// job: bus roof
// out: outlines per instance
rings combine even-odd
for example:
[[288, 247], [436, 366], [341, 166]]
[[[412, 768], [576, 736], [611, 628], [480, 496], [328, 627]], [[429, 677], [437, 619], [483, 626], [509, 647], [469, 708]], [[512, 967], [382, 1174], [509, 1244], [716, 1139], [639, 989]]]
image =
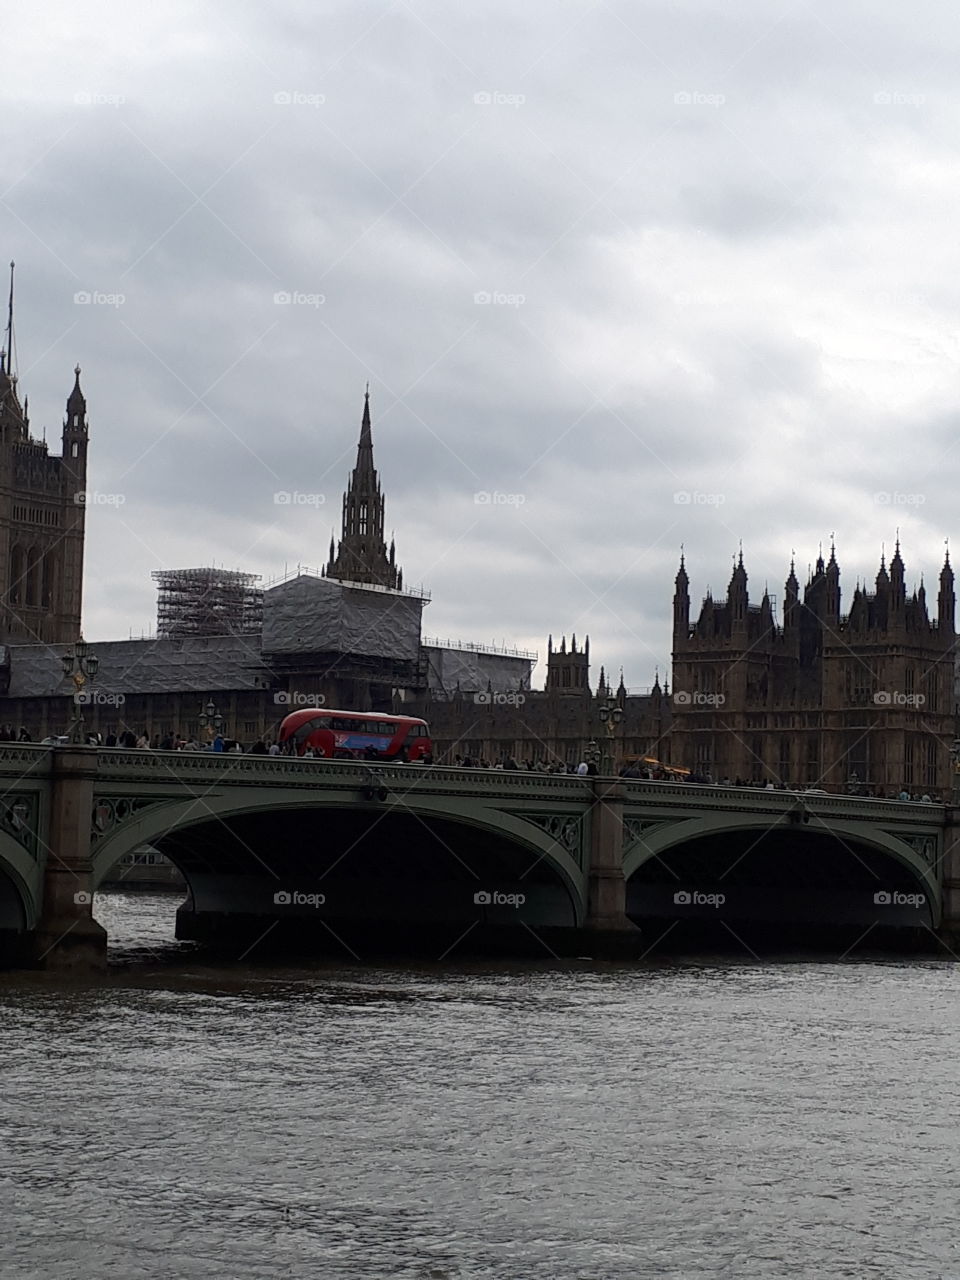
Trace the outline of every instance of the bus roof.
[[320, 717], [336, 717], [397, 723], [426, 724], [425, 720], [416, 717], [374, 712], [360, 712], [319, 706], [292, 711], [281, 720], [281, 729], [294, 730], [303, 724]]

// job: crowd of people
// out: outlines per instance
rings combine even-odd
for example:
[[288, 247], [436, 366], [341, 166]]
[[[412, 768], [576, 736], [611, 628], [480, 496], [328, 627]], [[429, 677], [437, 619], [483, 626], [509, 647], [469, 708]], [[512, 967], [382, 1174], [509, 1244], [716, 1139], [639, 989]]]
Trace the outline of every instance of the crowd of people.
[[[264, 755], [298, 755], [297, 745], [291, 740], [283, 745], [264, 736], [249, 746], [218, 733], [205, 741], [172, 733], [150, 735], [145, 728], [140, 734], [130, 730], [104, 735], [92, 733], [87, 736], [87, 743], [94, 746], [171, 751], [209, 751], [217, 753]], [[709, 775], [631, 761], [618, 770], [620, 778], [680, 782], [703, 785], [823, 794], [828, 794], [823, 788], [792, 786], [783, 781], [723, 777], [718, 780]], [[600, 772], [595, 759], [582, 760], [575, 764], [541, 757], [527, 757], [520, 763], [513, 755], [503, 754], [492, 763], [484, 756], [456, 755], [439, 759], [436, 763], [457, 768], [533, 772], [563, 775], [595, 776]], [[883, 789], [857, 782], [847, 784], [844, 793], [865, 798], [931, 803], [941, 803], [938, 796], [925, 791], [911, 791], [905, 787], [885, 793]], [[33, 740], [26, 728], [0, 724], [0, 742], [29, 742]], [[354, 758], [371, 761], [383, 759], [375, 748], [354, 754]], [[323, 758], [323, 752], [307, 746], [298, 756], [303, 759]], [[44, 744], [63, 743], [66, 737], [49, 737], [42, 740]], [[390, 763], [406, 763], [406, 753], [402, 751]], [[426, 755], [419, 762], [428, 765], [434, 764], [433, 756]]]

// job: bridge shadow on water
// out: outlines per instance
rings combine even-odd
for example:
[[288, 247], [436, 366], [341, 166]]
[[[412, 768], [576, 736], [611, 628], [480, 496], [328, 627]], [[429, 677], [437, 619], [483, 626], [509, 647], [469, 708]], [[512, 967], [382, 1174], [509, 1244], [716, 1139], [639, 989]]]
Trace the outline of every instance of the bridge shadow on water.
[[[177, 915], [177, 936], [225, 958], [256, 960], [301, 955], [361, 958], [567, 957], [593, 953], [577, 887], [549, 857], [487, 827], [402, 809], [302, 808], [253, 813], [176, 828], [153, 843], [181, 869], [190, 890]], [[662, 954], [764, 956], [807, 954], [845, 958], [882, 952], [935, 953], [943, 949], [936, 936], [938, 901], [922, 870], [870, 844], [803, 827], [731, 830], [687, 840], [641, 862], [626, 884], [626, 914], [638, 929], [623, 932], [622, 959]]]
[[547, 859], [501, 835], [458, 821], [420, 817], [406, 810], [323, 809], [256, 813], [179, 829], [153, 843], [182, 871], [191, 892], [177, 916], [177, 938], [197, 940], [211, 951], [240, 956], [252, 948], [258, 957], [301, 954], [342, 956], [463, 956], [511, 955], [543, 957], [575, 950], [577, 907], [571, 888]]
[[929, 886], [911, 867], [877, 848], [821, 832], [781, 827], [763, 831], [733, 831], [704, 837], [673, 848], [642, 863], [627, 884], [627, 914], [641, 930], [653, 953], [720, 953], [765, 956], [794, 953], [848, 956], [884, 951], [918, 954], [944, 951], [934, 931], [937, 917]]

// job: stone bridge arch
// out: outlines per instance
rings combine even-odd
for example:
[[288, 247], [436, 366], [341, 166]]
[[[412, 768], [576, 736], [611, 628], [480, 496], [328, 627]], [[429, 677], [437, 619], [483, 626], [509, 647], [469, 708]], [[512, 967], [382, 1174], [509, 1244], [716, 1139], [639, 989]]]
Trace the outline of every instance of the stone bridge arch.
[[[398, 798], [388, 793], [386, 800], [358, 803], [356, 794], [334, 791], [248, 792], [238, 788], [181, 800], [134, 800], [121, 820], [114, 821], [93, 841], [91, 881], [96, 888], [119, 859], [144, 844], [156, 846], [180, 866], [175, 852], [164, 850], [164, 838], [217, 822], [229, 822], [255, 816], [351, 811], [368, 813], [383, 820], [386, 831], [392, 814], [411, 814], [429, 828], [431, 822], [442, 822], [504, 841], [530, 858], [529, 870], [542, 863], [554, 876], [569, 898], [573, 924], [581, 926], [587, 914], [587, 856], [589, 829], [586, 815], [517, 814], [500, 807], [496, 800], [478, 803], [476, 797], [406, 793]], [[190, 869], [179, 866], [192, 890]]]
[[41, 914], [43, 891], [43, 871], [36, 859], [8, 832], [0, 830], [0, 932], [20, 933], [34, 928]]
[[[852, 848], [858, 847], [884, 855], [908, 872], [926, 898], [932, 927], [939, 927], [942, 913], [941, 862], [943, 854], [943, 834], [941, 830], [912, 834], [887, 831], [874, 823], [809, 814], [806, 821], [791, 820], [790, 815], [758, 814], [719, 814], [714, 812], [680, 820], [629, 818], [624, 823], [624, 877], [628, 884], [641, 868], [662, 855], [695, 845], [712, 837], [741, 834], [761, 836], [776, 830], [809, 835], [812, 840], [835, 839]], [[885, 886], [878, 880], [877, 889]]]

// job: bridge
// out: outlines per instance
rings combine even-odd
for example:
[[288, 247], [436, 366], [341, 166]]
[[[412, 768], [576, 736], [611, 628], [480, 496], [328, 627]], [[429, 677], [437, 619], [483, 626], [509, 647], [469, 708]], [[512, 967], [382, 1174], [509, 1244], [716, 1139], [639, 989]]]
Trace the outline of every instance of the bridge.
[[842, 940], [906, 930], [951, 942], [960, 935], [960, 812], [944, 806], [806, 793], [620, 779], [259, 756], [4, 744], [0, 749], [0, 952], [7, 962], [60, 968], [104, 965], [106, 933], [92, 915], [93, 893], [122, 856], [147, 843], [165, 854], [181, 869], [190, 891], [177, 919], [177, 935], [225, 947], [237, 956], [281, 942], [364, 956], [373, 950], [419, 951], [436, 959], [458, 948], [526, 949], [534, 954], [641, 955], [670, 930], [744, 935], [756, 927], [814, 937], [826, 929]]

